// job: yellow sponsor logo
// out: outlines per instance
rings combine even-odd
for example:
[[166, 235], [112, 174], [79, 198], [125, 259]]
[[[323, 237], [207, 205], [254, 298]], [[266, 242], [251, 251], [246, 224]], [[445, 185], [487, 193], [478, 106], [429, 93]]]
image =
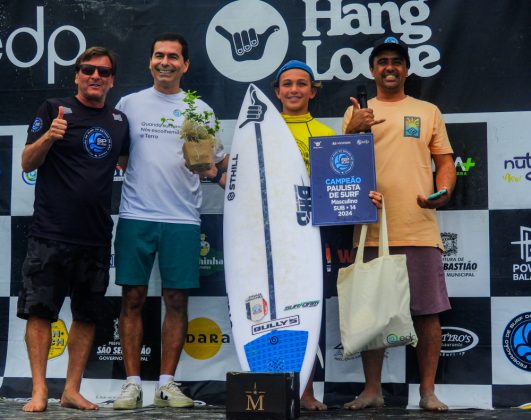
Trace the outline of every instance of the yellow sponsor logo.
[[68, 340], [68, 331], [64, 322], [60, 318], [59, 320], [51, 324], [51, 342], [50, 349], [48, 355], [48, 359], [53, 359], [53, 358], [61, 356], [64, 352], [67, 346]]
[[190, 357], [201, 360], [205, 360], [214, 357], [219, 351], [222, 345], [231, 341], [227, 334], [223, 334], [217, 323], [210, 319], [206, 318], [196, 318], [188, 322], [188, 331], [184, 347], [184, 350]]

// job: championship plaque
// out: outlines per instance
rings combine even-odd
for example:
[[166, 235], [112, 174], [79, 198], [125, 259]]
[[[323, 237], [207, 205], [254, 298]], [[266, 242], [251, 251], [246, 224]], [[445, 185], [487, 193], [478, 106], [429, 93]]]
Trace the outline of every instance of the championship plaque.
[[357, 134], [314, 137], [310, 137], [310, 150], [312, 217], [312, 225], [334, 225], [376, 223], [378, 219], [377, 209], [368, 197], [369, 191], [376, 191], [376, 183], [374, 149], [374, 139], [371, 133]]

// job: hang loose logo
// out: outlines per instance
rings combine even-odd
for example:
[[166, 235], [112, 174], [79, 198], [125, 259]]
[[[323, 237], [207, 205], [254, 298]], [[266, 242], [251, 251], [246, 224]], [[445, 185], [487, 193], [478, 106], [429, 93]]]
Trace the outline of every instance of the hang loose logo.
[[253, 82], [272, 75], [285, 59], [289, 43], [289, 35], [286, 23], [283, 18], [274, 7], [261, 0], [235, 0], [221, 8], [214, 16], [209, 24], [206, 35], [206, 48], [209, 59], [213, 65], [223, 76], [239, 82]]
[[260, 122], [264, 120], [265, 114], [267, 108], [266, 104], [261, 101], [258, 97], [255, 89], [251, 86], [250, 90], [251, 100], [252, 104], [248, 107], [247, 112], [246, 120], [238, 127], [241, 128], [250, 122]]
[[257, 34], [255, 29], [253, 28], [239, 32], [231, 33], [221, 26], [216, 26], [215, 30], [229, 42], [231, 47], [232, 56], [235, 61], [258, 60], [262, 58], [267, 41], [272, 34], [280, 29], [278, 25], [272, 25], [266, 29], [266, 31], [261, 34]]

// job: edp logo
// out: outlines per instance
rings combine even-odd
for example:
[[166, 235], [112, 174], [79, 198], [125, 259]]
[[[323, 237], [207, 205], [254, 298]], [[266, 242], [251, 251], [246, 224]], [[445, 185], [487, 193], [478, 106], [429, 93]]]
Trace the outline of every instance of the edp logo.
[[[3, 58], [4, 53], [9, 61], [16, 66], [22, 68], [28, 68], [33, 66], [40, 61], [44, 54], [45, 50], [44, 11], [42, 6], [36, 6], [36, 29], [28, 27], [22, 27], [15, 30], [8, 36], [4, 46], [0, 38], [0, 59]], [[74, 64], [77, 57], [80, 53], [86, 49], [86, 40], [82, 32], [76, 27], [69, 25], [63, 25], [54, 30], [50, 35], [47, 44], [47, 66], [48, 84], [54, 84], [55, 80], [55, 65], [66, 66]], [[55, 46], [56, 40], [63, 32], [71, 32], [76, 38], [79, 45], [79, 49], [75, 56], [66, 58], [60, 57], [57, 52]], [[34, 43], [36, 47], [35, 55], [28, 61], [23, 61], [19, 58], [21, 48], [27, 49], [27, 44], [28, 36], [32, 38], [31, 43]]]

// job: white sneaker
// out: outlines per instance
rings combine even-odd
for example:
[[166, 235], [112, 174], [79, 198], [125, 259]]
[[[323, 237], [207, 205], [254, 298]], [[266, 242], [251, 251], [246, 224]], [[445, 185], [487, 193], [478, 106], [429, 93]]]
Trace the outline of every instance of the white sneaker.
[[117, 410], [121, 410], [134, 409], [142, 408], [143, 394], [141, 386], [136, 384], [133, 382], [126, 382], [122, 387], [120, 394], [113, 404], [113, 409]]
[[172, 381], [165, 385], [155, 390], [154, 402], [155, 406], [160, 407], [171, 407], [175, 408], [192, 407], [194, 406], [193, 400], [182, 393], [182, 392], [179, 388], [177, 383]]

